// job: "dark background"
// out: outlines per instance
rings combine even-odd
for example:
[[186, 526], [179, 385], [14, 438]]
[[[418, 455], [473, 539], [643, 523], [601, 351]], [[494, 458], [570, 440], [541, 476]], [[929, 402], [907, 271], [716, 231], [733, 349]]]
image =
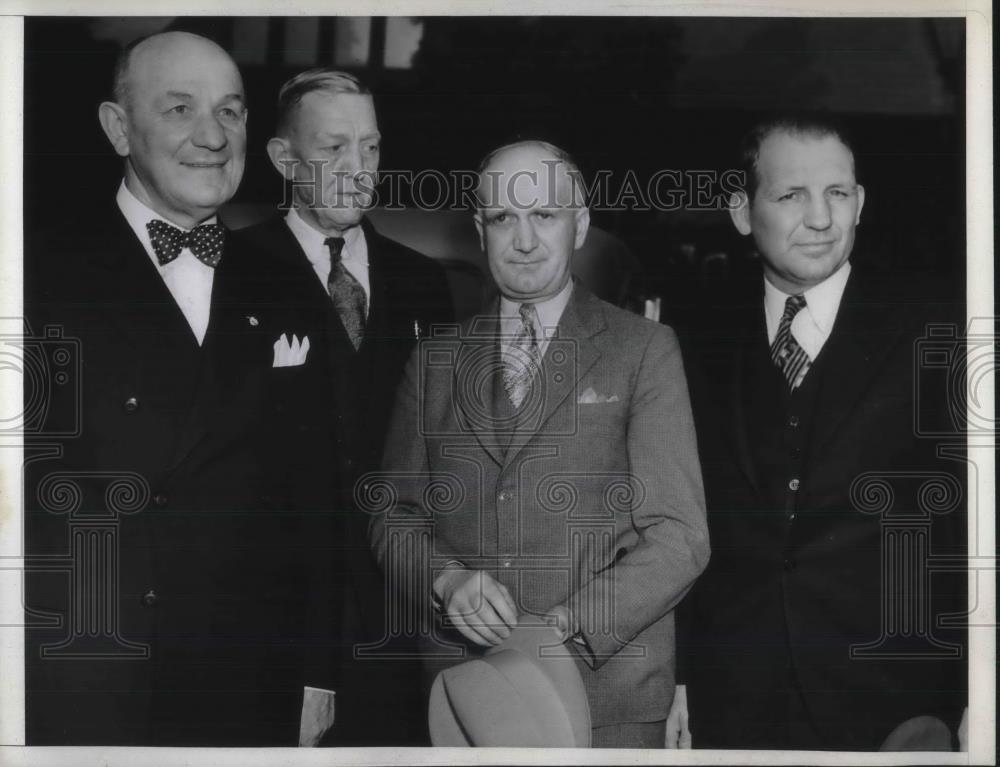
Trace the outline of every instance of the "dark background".
[[[283, 80], [310, 66], [335, 66], [358, 74], [375, 92], [383, 143], [382, 167], [407, 170], [475, 168], [484, 152], [517, 137], [543, 137], [571, 151], [587, 175], [608, 168], [619, 182], [629, 170], [642, 182], [659, 169], [723, 170], [734, 166], [734, 149], [740, 133], [765, 110], [785, 108], [830, 110], [842, 118], [855, 137], [859, 178], [868, 192], [854, 257], [900, 273], [927, 272], [961, 296], [965, 272], [964, 19], [865, 19], [496, 17], [358, 18], [198, 18], [31, 18], [25, 24], [25, 231], [52, 225], [64, 212], [85, 213], [88, 205], [110, 205], [121, 175], [120, 165], [98, 126], [96, 105], [109, 95], [113, 60], [121, 45], [138, 35], [166, 28], [191, 30], [212, 38], [231, 51], [243, 72], [250, 108], [247, 171], [236, 202], [278, 204], [283, 189], [263, 150], [273, 128], [276, 94]], [[641, 264], [638, 295], [664, 295], [666, 319], [753, 258], [750, 242], [737, 236], [725, 211], [597, 211], [593, 223], [621, 237]], [[721, 253], [724, 264], [707, 265], [706, 256]]]

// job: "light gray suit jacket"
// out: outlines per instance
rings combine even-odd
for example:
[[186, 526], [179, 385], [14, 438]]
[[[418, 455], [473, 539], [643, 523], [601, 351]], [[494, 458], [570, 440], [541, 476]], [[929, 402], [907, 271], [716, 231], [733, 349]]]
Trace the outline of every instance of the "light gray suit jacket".
[[[451, 560], [486, 571], [507, 587], [520, 612], [541, 614], [558, 604], [568, 604], [581, 626], [581, 644], [573, 643], [588, 693], [594, 725], [660, 720], [667, 715], [674, 691], [674, 608], [706, 565], [709, 554], [703, 490], [688, 392], [678, 342], [672, 330], [604, 303], [577, 284], [543, 359], [543, 368], [518, 416], [503, 408], [496, 315], [474, 318], [423, 340], [411, 359], [398, 394], [381, 473], [358, 484], [358, 502], [373, 513], [370, 534], [375, 554], [402, 595], [427, 608], [433, 576]], [[439, 668], [480, 652], [452, 632], [437, 630], [426, 644], [430, 666]]]

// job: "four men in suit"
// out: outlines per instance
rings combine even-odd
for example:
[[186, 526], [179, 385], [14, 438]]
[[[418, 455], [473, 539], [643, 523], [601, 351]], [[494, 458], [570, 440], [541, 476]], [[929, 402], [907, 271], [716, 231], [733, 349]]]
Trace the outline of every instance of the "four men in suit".
[[[80, 343], [80, 429], [27, 460], [26, 554], [57, 563], [27, 575], [27, 736], [30, 744], [295, 745], [304, 685], [339, 691], [337, 744], [420, 744], [424, 738], [419, 684], [404, 661], [352, 660], [355, 645], [407, 656], [413, 648], [390, 637], [389, 605], [402, 596], [436, 619], [422, 646], [428, 673], [499, 643], [524, 613], [547, 616], [578, 663], [591, 705], [594, 746], [659, 747], [666, 721], [688, 716], [696, 747], [874, 749], [901, 723], [929, 713], [954, 731], [965, 702], [963, 646], [932, 620], [965, 609], [961, 583], [927, 575], [927, 554], [963, 555], [961, 463], [915, 434], [913, 419], [939, 413], [912, 355], [929, 322], [955, 316], [906, 285], [887, 283], [850, 259], [865, 197], [845, 135], [822, 121], [779, 120], [757, 126], [743, 147], [748, 185], [731, 210], [734, 224], [760, 251], [764, 282], [725, 311], [730, 342], [693, 349], [709, 374], [689, 390], [674, 332], [599, 301], [571, 278], [572, 255], [585, 241], [590, 218], [572, 158], [542, 141], [496, 149], [482, 162], [475, 224], [500, 296], [490, 313], [454, 326], [445, 274], [434, 262], [378, 234], [363, 215], [371, 204], [381, 142], [371, 94], [352, 75], [325, 69], [301, 73], [283, 86], [268, 155], [293, 191], [288, 213], [233, 235], [215, 217], [243, 175], [247, 113], [239, 72], [225, 51], [202, 37], [172, 31], [135, 42], [119, 57], [113, 99], [100, 106], [101, 125], [125, 167], [114, 210], [50, 239], [25, 266], [30, 317]], [[707, 565], [710, 527], [714, 559], [683, 605], [682, 692], [674, 697], [674, 610]], [[371, 548], [391, 581], [383, 584], [365, 538], [369, 509], [387, 482], [392, 503], [370, 519]], [[865, 482], [893, 484], [893, 502], [874, 513], [865, 504]], [[947, 496], [931, 510], [912, 482], [930, 482]], [[911, 580], [891, 581], [887, 562], [911, 556]], [[691, 406], [695, 413], [710, 514], [707, 526]], [[890, 548], [917, 539], [914, 552]], [[900, 632], [893, 614], [914, 622]]]
[[[309, 334], [314, 352], [325, 367], [329, 390], [323, 412], [315, 414], [337, 438], [338, 470], [327, 473], [339, 477], [340, 492], [314, 498], [315, 508], [336, 508], [346, 537], [336, 543], [340, 570], [349, 586], [347, 610], [341, 623], [345, 645], [337, 744], [424, 744], [426, 723], [415, 680], [417, 665], [401, 656], [414, 654], [399, 637], [377, 654], [353, 661], [355, 645], [374, 645], [388, 637], [386, 590], [366, 542], [368, 516], [355, 512], [354, 487], [358, 478], [378, 468], [395, 391], [417, 339], [430, 333], [435, 324], [453, 321], [452, 303], [444, 271], [435, 261], [379, 234], [363, 215], [373, 202], [381, 139], [371, 93], [354, 76], [328, 68], [305, 71], [286, 82], [279, 93], [277, 131], [266, 147], [274, 167], [290, 183], [292, 207], [240, 233], [269, 252], [274, 262], [298, 278], [292, 290], [310, 318]], [[380, 725], [388, 717], [396, 723], [391, 728]]]
[[[296, 745], [304, 686], [327, 673], [306, 663], [311, 617], [305, 597], [319, 588], [332, 514], [294, 506], [288, 491], [316, 469], [300, 435], [314, 432], [308, 396], [316, 380], [296, 296], [281, 292], [281, 273], [264, 255], [236, 239], [217, 221], [216, 210], [234, 195], [244, 169], [247, 112], [241, 76], [225, 50], [198, 35], [170, 31], [143, 39], [123, 50], [116, 69], [113, 100], [101, 104], [98, 117], [111, 145], [124, 162], [124, 179], [106, 211], [35, 244], [25, 269], [29, 316], [38, 328], [52, 327], [77, 346], [80, 369], [76, 406], [80, 428], [49, 445], [49, 453], [27, 458], [26, 553], [32, 561], [49, 563], [26, 574], [27, 741], [31, 744], [207, 745]], [[338, 593], [330, 588], [322, 601], [334, 605]]]
[[[965, 540], [961, 459], [936, 451], [937, 441], [919, 437], [916, 416], [947, 413], [945, 393], [929, 385], [915, 355], [930, 322], [953, 320], [946, 306], [897, 273], [890, 280], [872, 271], [853, 250], [866, 192], [856, 179], [854, 155], [844, 133], [828, 121], [789, 117], [763, 122], [748, 134], [742, 149], [747, 188], [732, 202], [731, 217], [739, 233], [754, 237], [764, 275], [729, 301], [717, 334], [706, 333], [696, 352], [707, 374], [692, 386], [708, 503], [713, 560], [681, 609], [683, 630], [680, 674], [685, 682], [690, 739], [694, 747], [877, 750], [898, 726], [918, 716], [934, 716], [954, 734], [966, 699], [962, 642], [936, 623], [941, 616], [965, 612], [964, 575], [930, 572], [932, 557], [962, 555]], [[942, 728], [937, 748], [950, 748], [947, 731]]]
[[[399, 390], [381, 474], [370, 486], [391, 484], [390, 507], [373, 516], [371, 534], [376, 556], [416, 605], [434, 604], [455, 629], [426, 636], [425, 652], [430, 671], [502, 641], [521, 614], [549, 615], [578, 661], [590, 701], [594, 746], [662, 747], [665, 720], [673, 692], [674, 625], [672, 611], [708, 561], [708, 545], [694, 431], [679, 346], [671, 330], [600, 301], [571, 278], [572, 255], [583, 243], [590, 223], [575, 164], [564, 152], [546, 143], [529, 141], [499, 148], [482, 162], [476, 225], [500, 296], [489, 315], [471, 318], [456, 328], [421, 342]], [[429, 521], [431, 533], [426, 547], [417, 542]]]

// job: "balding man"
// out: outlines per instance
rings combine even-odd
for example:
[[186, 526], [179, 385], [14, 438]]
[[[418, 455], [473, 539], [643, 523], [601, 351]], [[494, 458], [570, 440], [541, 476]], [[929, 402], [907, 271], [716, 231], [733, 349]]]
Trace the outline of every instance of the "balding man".
[[225, 231], [215, 214], [235, 193], [244, 171], [247, 114], [241, 75], [224, 49], [200, 36], [171, 31], [141, 40], [124, 50], [116, 66], [113, 99], [99, 105], [100, 124], [124, 166], [124, 178], [106, 212], [62, 231], [28, 258], [29, 311], [38, 324], [58, 327], [79, 353], [79, 430], [56, 443], [62, 456], [31, 464], [27, 501], [27, 555], [56, 557], [49, 572], [28, 575], [27, 605], [32, 615], [48, 615], [27, 631], [27, 740], [33, 744], [297, 745], [305, 677], [300, 654], [306, 627], [305, 586], [316, 582], [309, 546], [330, 540], [323, 514], [297, 514], [286, 501], [297, 482], [291, 468], [306, 465], [296, 446], [308, 429], [309, 345], [274, 267]]
[[[560, 149], [542, 142], [523, 142], [495, 150], [482, 163], [476, 224], [500, 298], [482, 315], [460, 325], [457, 332], [426, 339], [412, 358], [397, 399], [380, 479], [393, 485], [391, 508], [373, 518], [371, 533], [376, 556], [413, 600], [432, 603], [455, 629], [428, 639], [425, 648], [429, 671], [462, 659], [441, 640], [452, 641], [473, 657], [503, 640], [524, 613], [549, 616], [578, 662], [590, 702], [594, 746], [661, 747], [674, 687], [674, 608], [709, 559], [704, 502], [688, 393], [678, 344], [672, 330], [602, 302], [571, 278], [572, 256], [586, 240], [589, 218], [573, 161]], [[431, 560], [422, 561], [396, 537], [409, 521], [416, 536], [429, 520], [433, 528]]]

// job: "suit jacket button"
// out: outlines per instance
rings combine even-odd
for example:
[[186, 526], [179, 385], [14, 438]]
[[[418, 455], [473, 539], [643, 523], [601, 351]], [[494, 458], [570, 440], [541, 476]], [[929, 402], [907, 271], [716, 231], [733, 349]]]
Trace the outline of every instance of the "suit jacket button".
[[136, 397], [133, 396], [128, 398], [123, 404], [124, 410], [128, 413], [133, 413], [137, 411], [139, 406], [139, 403]]
[[786, 558], [783, 562], [783, 568], [786, 572], [790, 572], [795, 569], [796, 565], [795, 561], [790, 558]]
[[146, 607], [154, 607], [157, 602], [157, 596], [154, 590], [150, 589], [142, 595], [141, 600], [142, 605]]
[[157, 506], [162, 507], [166, 505], [168, 501], [167, 496], [161, 493], [159, 493], [154, 496], [154, 502]]
[[789, 489], [794, 492], [799, 490], [800, 485], [800, 480], [797, 478], [793, 478], [788, 485]]
[[508, 501], [510, 498], [510, 494], [506, 491], [501, 491], [498, 496], [499, 501], [504, 502]]

